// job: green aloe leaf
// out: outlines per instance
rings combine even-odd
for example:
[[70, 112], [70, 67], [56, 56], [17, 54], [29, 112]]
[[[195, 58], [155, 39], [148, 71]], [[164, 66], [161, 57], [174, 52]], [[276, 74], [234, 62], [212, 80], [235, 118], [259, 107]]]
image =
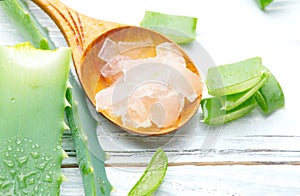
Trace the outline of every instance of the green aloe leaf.
[[[104, 165], [105, 157], [105, 153], [99, 144], [96, 134], [96, 129], [97, 121], [94, 120], [86, 107], [86, 101], [85, 103], [83, 92], [79, 85], [75, 82], [75, 76], [69, 73], [69, 81], [74, 85], [74, 89], [68, 88], [66, 93], [66, 97], [69, 103], [69, 107], [67, 107], [65, 111], [67, 120], [71, 131], [72, 137], [76, 151], [79, 166], [84, 183], [84, 188], [86, 195], [109, 195], [112, 189], [112, 185], [107, 178]], [[24, 1], [20, 0], [5, 0], [0, 2], [0, 6], [2, 6], [11, 20], [15, 23], [17, 28], [22, 31], [24, 38], [29, 40], [34, 46], [46, 49], [54, 49], [55, 46], [49, 37], [48, 33], [34, 16], [30, 12]], [[28, 19], [23, 20], [24, 17]], [[77, 105], [73, 102], [79, 103]], [[75, 101], [73, 98], [74, 95]]]
[[39, 50], [34, 48], [27, 42], [13, 47], [0, 46], [0, 114], [1, 118], [0, 127], [0, 195], [59, 195], [60, 190], [59, 188], [63, 178], [61, 171], [61, 161], [66, 156], [62, 148], [62, 136], [63, 132], [66, 127], [64, 123], [64, 110], [67, 104], [65, 97], [68, 76], [71, 60], [71, 50], [68, 48], [62, 48], [52, 51]]
[[168, 160], [167, 156], [164, 151], [160, 148], [159, 147], [151, 159], [150, 163], [149, 164], [145, 170], [143, 174], [138, 181], [132, 188], [128, 194], [128, 196], [142, 196], [140, 195], [146, 196], [150, 196], [160, 185], [165, 177], [168, 165]]
[[206, 123], [210, 125], [214, 125], [221, 124], [232, 121], [241, 117], [247, 114], [253, 110], [256, 106], [257, 104], [254, 98], [252, 97], [247, 100], [243, 103], [234, 109], [232, 110], [226, 111], [221, 108], [223, 107], [218, 97], [211, 97], [213, 98], [209, 98], [201, 100], [201, 106], [203, 114], [203, 121]]
[[24, 37], [28, 39], [35, 48], [48, 49], [55, 48], [54, 44], [50, 39], [48, 34], [48, 30], [40, 25], [33, 15], [29, 12], [27, 4], [22, 0], [2, 0], [1, 2], [0, 0], [0, 5], [6, 13], [12, 20], [11, 20], [15, 25], [18, 30]]
[[262, 61], [260, 57], [253, 57], [255, 58], [248, 59], [238, 62], [230, 64], [222, 65], [208, 69], [208, 72], [206, 82], [208, 89], [209, 94], [216, 96], [221, 96], [239, 93], [250, 89], [256, 85], [261, 81], [264, 70], [262, 65]]
[[249, 90], [245, 91], [244, 92], [230, 95], [219, 97], [223, 107], [222, 108], [222, 109], [227, 110], [231, 110], [237, 107], [244, 102], [254, 95], [265, 83], [267, 80], [269, 76], [269, 73], [264, 73], [260, 82], [253, 87]]
[[274, 75], [273, 75], [268, 71], [270, 75], [264, 84], [255, 94], [255, 98], [262, 111], [267, 114], [268, 114], [280, 108], [284, 107], [285, 103], [285, 99], [284, 94], [280, 85], [276, 79]]
[[151, 29], [156, 31], [165, 35], [177, 43], [180, 44], [188, 43], [192, 41], [196, 38], [196, 34], [197, 18], [193, 17], [185, 16], [173, 15], [156, 12], [150, 11], [146, 11], [140, 25], [143, 27]]
[[273, 0], [255, 0], [258, 5], [260, 9], [264, 10], [269, 4], [273, 2]]
[[98, 123], [92, 116], [86, 105], [87, 101], [86, 97], [80, 85], [77, 83], [74, 75], [70, 74], [69, 80], [73, 88], [69, 88], [66, 97], [72, 107], [66, 108], [66, 114], [69, 126], [70, 126], [73, 140], [76, 149], [78, 162], [81, 171], [84, 184], [85, 190], [86, 195], [110, 195], [110, 193], [113, 188], [111, 184], [108, 180], [106, 174], [104, 162], [106, 158], [106, 154], [101, 147], [98, 141], [96, 131]]

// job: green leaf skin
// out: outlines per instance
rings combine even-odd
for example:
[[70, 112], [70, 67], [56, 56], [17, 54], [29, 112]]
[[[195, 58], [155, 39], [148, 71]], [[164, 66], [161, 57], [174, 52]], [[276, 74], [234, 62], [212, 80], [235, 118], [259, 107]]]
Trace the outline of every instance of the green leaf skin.
[[21, 33], [24, 37], [28, 39], [35, 48], [48, 49], [54, 49], [55, 47], [52, 41], [49, 39], [48, 30], [44, 28], [40, 25], [38, 25], [38, 21], [35, 19], [29, 11], [28, 7], [24, 1], [20, 0], [2, 0], [4, 1], [0, 1], [0, 5]]
[[254, 98], [252, 97], [247, 100], [242, 104], [234, 109], [229, 111], [222, 110], [222, 105], [218, 97], [211, 97], [213, 98], [209, 98], [201, 100], [201, 106], [203, 114], [203, 121], [208, 124], [210, 125], [214, 125], [221, 124], [232, 121], [241, 117], [247, 114], [253, 110], [256, 106], [257, 104]]
[[[107, 178], [105, 168], [104, 166], [105, 154], [98, 142], [96, 134], [96, 125], [97, 123], [91, 116], [85, 105], [83, 92], [79, 85], [74, 82], [74, 77], [71, 73], [69, 76], [69, 80], [74, 86], [74, 91], [70, 88], [67, 89], [66, 97], [71, 104], [65, 110], [66, 118], [71, 129], [71, 133], [75, 148], [79, 167], [80, 168], [84, 184], [84, 188], [86, 195], [109, 195], [112, 189], [112, 186]], [[55, 46], [48, 36], [48, 32], [44, 29], [36, 18], [31, 14], [27, 8], [22, 0], [11, 0], [12, 4], [6, 4], [6, 12], [15, 23], [19, 29], [23, 29], [31, 33], [25, 33], [22, 35], [32, 43], [40, 43], [40, 40], [45, 40], [42, 48], [49, 49], [54, 49]], [[74, 103], [73, 96], [69, 93], [73, 93], [76, 100], [80, 101], [77, 107]], [[28, 14], [28, 21], [22, 20], [24, 14]], [[93, 151], [89, 150], [93, 148]], [[18, 13], [20, 14], [13, 14]]]
[[[86, 102], [86, 97], [81, 87], [76, 81], [74, 76], [70, 74], [69, 80], [73, 88], [74, 89], [69, 88], [67, 92], [66, 97], [69, 102], [71, 107], [66, 107], [66, 116], [70, 127], [73, 140], [76, 150], [79, 167], [81, 171], [85, 189], [85, 195], [104, 195], [109, 196], [113, 188], [107, 178], [104, 163], [106, 154], [105, 153], [98, 142], [96, 130], [98, 123], [95, 121], [87, 107], [85, 106]], [[75, 99], [79, 104], [74, 103]]]
[[261, 10], [265, 10], [265, 9], [269, 4], [273, 2], [273, 0], [255, 0]]
[[179, 44], [182, 44], [191, 42], [196, 39], [196, 34], [197, 18], [193, 17], [185, 16], [172, 15], [155, 12], [150, 11], [146, 11], [143, 19], [140, 24], [143, 27], [151, 29], [165, 35], [175, 42]]
[[274, 76], [268, 71], [270, 75], [262, 87], [256, 92], [255, 96], [254, 96], [257, 102], [261, 109], [264, 113], [269, 114], [278, 109], [284, 107], [285, 103], [285, 99], [284, 94], [280, 85]]
[[261, 81], [264, 70], [262, 65], [262, 61], [260, 57], [253, 57], [255, 58], [248, 59], [238, 62], [230, 64], [222, 65], [208, 69], [208, 72], [206, 82], [208, 89], [208, 93], [214, 96], [221, 96], [234, 94], [242, 92], [252, 88], [256, 85]]
[[62, 148], [62, 135], [65, 128], [64, 119], [64, 110], [67, 104], [65, 97], [67, 87], [67, 83], [71, 60], [71, 50], [68, 48], [62, 48], [52, 51], [39, 50], [34, 48], [27, 42], [13, 47], [0, 46], [0, 114], [1, 118], [0, 127], [0, 195], [59, 195], [60, 190], [59, 188], [63, 178], [61, 171], [61, 161], [66, 156]]
[[164, 151], [160, 148], [159, 147], [151, 159], [150, 163], [148, 165], [143, 174], [138, 181], [132, 188], [128, 194], [128, 196], [151, 196], [154, 191], [159, 187], [165, 177], [168, 165], [168, 160], [167, 156]]
[[268, 73], [264, 73], [260, 82], [253, 87], [249, 90], [245, 91], [241, 93], [234, 94], [220, 97], [219, 98], [222, 104], [222, 109], [227, 110], [231, 110], [237, 107], [245, 101], [251, 97], [264, 85], [268, 78], [270, 74]]

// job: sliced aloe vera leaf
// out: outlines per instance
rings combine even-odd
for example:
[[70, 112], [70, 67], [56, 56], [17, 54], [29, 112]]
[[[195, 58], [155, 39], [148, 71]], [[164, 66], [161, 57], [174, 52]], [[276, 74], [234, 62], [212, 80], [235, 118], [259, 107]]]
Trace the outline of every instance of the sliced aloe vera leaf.
[[164, 151], [160, 148], [159, 147], [153, 156], [149, 164], [141, 177], [138, 181], [133, 187], [128, 194], [128, 196], [149, 196], [159, 187], [163, 180], [165, 176], [167, 170], [168, 164], [168, 160], [167, 156]]
[[82, 89], [78, 83], [77, 83], [74, 75], [70, 74], [69, 80], [73, 88], [69, 88], [66, 96], [71, 106], [71, 107], [66, 108], [66, 116], [70, 127], [73, 140], [76, 150], [79, 167], [81, 171], [84, 184], [85, 194], [88, 195], [109, 195], [113, 188], [111, 184], [108, 180], [106, 174], [104, 162], [106, 158], [106, 154], [101, 147], [98, 141], [96, 131], [98, 123], [92, 116], [90, 112], [86, 106], [86, 97]]
[[270, 75], [267, 79], [263, 86], [255, 93], [255, 98], [258, 104], [263, 112], [268, 114], [280, 108], [284, 107], [285, 103], [285, 99], [284, 94], [280, 85], [274, 76], [268, 71]]
[[2, 0], [4, 1], [0, 1], [0, 5], [15, 25], [18, 29], [21, 34], [26, 38], [30, 38], [29, 39], [31, 43], [35, 48], [48, 49], [55, 48], [53, 43], [50, 39], [49, 37], [48, 30], [41, 26], [35, 18], [29, 11], [27, 4], [22, 0]]
[[259, 83], [262, 78], [262, 76], [264, 69], [262, 65], [262, 61], [260, 57], [256, 57], [248, 59], [242, 61], [230, 64], [222, 65], [208, 69], [208, 72], [206, 82], [209, 94], [216, 96], [221, 96], [239, 93], [250, 89]]
[[257, 104], [254, 98], [250, 98], [240, 105], [234, 109], [229, 111], [222, 110], [222, 104], [219, 99], [218, 97], [211, 97], [213, 98], [208, 98], [201, 100], [201, 106], [203, 114], [203, 121], [208, 124], [210, 125], [214, 125], [221, 124], [232, 121], [241, 117], [247, 114], [253, 110], [256, 106]]
[[66, 126], [64, 122], [64, 110], [67, 104], [65, 97], [67, 86], [67, 82], [71, 60], [71, 50], [68, 48], [62, 48], [52, 51], [35, 49], [28, 42], [14, 47], [0, 47], [0, 114], [1, 118], [0, 127], [0, 195], [59, 195], [60, 190], [59, 188], [63, 178], [61, 171], [61, 166], [62, 160], [66, 155], [62, 148], [62, 135]]
[[260, 9], [264, 10], [269, 4], [273, 2], [273, 0], [255, 0], [258, 5]]
[[192, 41], [196, 38], [196, 34], [197, 18], [193, 17], [185, 16], [173, 15], [156, 12], [150, 11], [146, 11], [144, 15], [144, 17], [140, 24], [143, 27], [151, 29], [163, 34], [168, 37], [175, 42], [179, 44], [188, 43]]
[[[96, 126], [97, 122], [93, 119], [85, 106], [84, 99], [83, 91], [77, 83], [74, 83], [74, 77], [71, 73], [69, 76], [69, 80], [74, 86], [74, 91], [68, 88], [66, 95], [70, 105], [65, 110], [67, 120], [71, 130], [72, 137], [76, 151], [76, 153], [78, 160], [78, 164], [82, 174], [84, 188], [86, 195], [109, 195], [112, 189], [112, 186], [108, 180], [106, 175], [105, 166], [104, 168], [105, 153], [98, 142], [96, 134]], [[54, 49], [55, 46], [48, 36], [48, 32], [44, 29], [36, 18], [31, 14], [29, 12], [28, 8], [22, 0], [10, 0], [11, 4], [5, 4], [6, 8], [5, 10], [10, 18], [13, 20], [19, 29], [30, 30], [30, 33], [23, 33], [23, 36], [36, 46], [46, 49]], [[73, 97], [71, 93], [74, 93], [74, 98], [80, 100], [80, 104], [77, 107], [74, 103]], [[29, 19], [26, 20], [22, 20], [24, 17]], [[35, 26], [32, 29], [31, 26]], [[93, 151], [89, 150], [93, 148]]]
[[234, 94], [220, 97], [219, 98], [222, 104], [222, 109], [227, 110], [231, 110], [237, 107], [251, 97], [264, 85], [267, 80], [269, 76], [269, 73], [267, 72], [263, 74], [262, 78], [258, 84], [257, 84], [249, 90], [245, 91], [241, 93]]

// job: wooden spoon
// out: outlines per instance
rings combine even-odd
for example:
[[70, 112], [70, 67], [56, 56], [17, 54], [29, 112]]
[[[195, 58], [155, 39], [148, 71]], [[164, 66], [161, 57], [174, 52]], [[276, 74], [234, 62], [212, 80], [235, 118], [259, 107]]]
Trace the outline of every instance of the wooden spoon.
[[[54, 20], [64, 35], [69, 45], [72, 49], [73, 55], [73, 59], [75, 67], [79, 80], [89, 99], [94, 106], [96, 105], [95, 96], [99, 91], [104, 89], [111, 85], [111, 82], [101, 76], [100, 67], [105, 63], [98, 56], [100, 50], [103, 45], [104, 41], [107, 37], [115, 41], [130, 42], [144, 42], [150, 39], [155, 46], [166, 42], [173, 43], [171, 40], [162, 35], [148, 29], [111, 22], [101, 20], [89, 17], [79, 13], [57, 0], [32, 0]], [[145, 135], [158, 135], [168, 133], [175, 130], [185, 124], [194, 114], [198, 109], [202, 94], [202, 89], [196, 100], [190, 103], [187, 103], [183, 109], [180, 117], [174, 125], [159, 128], [155, 125], [145, 128], [138, 128], [124, 124], [120, 118], [107, 111], [100, 111], [105, 117], [125, 130], [138, 134]], [[196, 67], [184, 51], [177, 45], [176, 45], [186, 61], [186, 67], [196, 74], [200, 75]], [[144, 50], [141, 48], [137, 55], [136, 51], [134, 55], [151, 57], [154, 53], [146, 49]], [[203, 85], [202, 84], [199, 78], [199, 85]]]

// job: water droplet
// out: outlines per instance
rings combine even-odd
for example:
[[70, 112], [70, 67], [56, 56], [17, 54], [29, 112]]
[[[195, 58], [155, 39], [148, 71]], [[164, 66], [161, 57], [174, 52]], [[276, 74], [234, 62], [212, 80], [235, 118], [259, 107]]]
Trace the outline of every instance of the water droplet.
[[13, 149], [11, 145], [9, 145], [7, 149], [9, 150], [7, 151], [12, 151], [12, 149]]
[[41, 170], [44, 170], [47, 164], [47, 162], [42, 162], [44, 163], [37, 164], [36, 167]]
[[30, 178], [28, 181], [28, 184], [32, 185], [32, 184], [36, 183], [35, 182], [34, 178]]
[[28, 195], [29, 191], [27, 188], [23, 188], [23, 193], [26, 195]]
[[38, 186], [37, 184], [34, 188], [34, 192], [38, 192]]
[[11, 102], [13, 103], [17, 100], [15, 98], [11, 98]]
[[16, 145], [17, 143], [18, 145], [22, 143], [21, 139], [18, 138], [16, 141]]
[[44, 178], [44, 181], [47, 182], [51, 183], [53, 181], [51, 176], [50, 175], [46, 175]]
[[40, 153], [38, 152], [31, 152], [31, 154], [32, 158], [36, 159], [40, 157]]
[[52, 160], [52, 156], [45, 156], [45, 160], [48, 161]]
[[19, 157], [17, 160], [19, 164], [19, 166], [21, 166], [27, 162], [28, 161], [28, 157], [26, 156], [21, 156], [23, 157]]
[[10, 160], [5, 160], [4, 158], [3, 162], [6, 163], [4, 164], [11, 168], [14, 167], [14, 162]]
[[15, 176], [16, 172], [16, 170], [12, 169], [8, 172], [10, 172], [12, 176]]

